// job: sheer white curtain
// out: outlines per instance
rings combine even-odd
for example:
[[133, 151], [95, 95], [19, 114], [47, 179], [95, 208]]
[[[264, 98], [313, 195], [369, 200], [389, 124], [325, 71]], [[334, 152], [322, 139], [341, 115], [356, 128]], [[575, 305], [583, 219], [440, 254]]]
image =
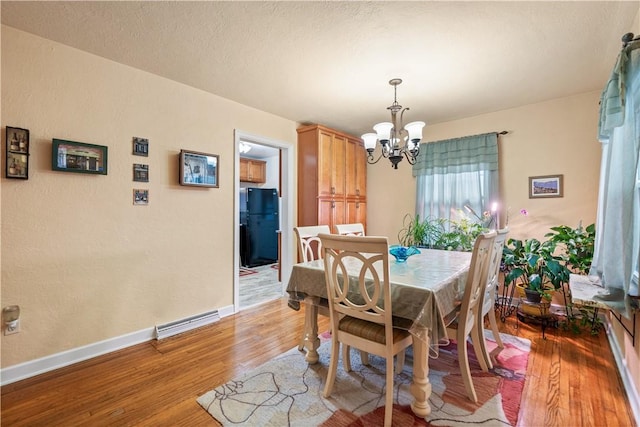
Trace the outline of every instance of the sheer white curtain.
[[457, 219], [457, 212], [467, 204], [480, 216], [491, 207], [492, 203], [498, 201], [498, 153], [496, 133], [485, 134], [428, 143], [421, 146], [418, 160], [413, 167], [413, 175], [417, 177], [416, 214], [423, 218], [436, 218]]
[[615, 66], [611, 78], [605, 87], [601, 99], [601, 105], [599, 138], [602, 144], [602, 155], [595, 248], [591, 274], [599, 276], [603, 285], [610, 291], [611, 295], [639, 295], [637, 277], [640, 261], [640, 65], [640, 42], [635, 42], [623, 48]]

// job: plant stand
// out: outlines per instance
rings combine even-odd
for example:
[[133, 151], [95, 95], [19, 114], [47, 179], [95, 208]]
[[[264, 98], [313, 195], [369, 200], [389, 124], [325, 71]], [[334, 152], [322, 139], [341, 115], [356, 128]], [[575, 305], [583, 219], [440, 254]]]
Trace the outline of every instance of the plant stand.
[[511, 315], [517, 307], [513, 305], [514, 294], [515, 288], [515, 283], [510, 285], [503, 285], [501, 294], [496, 297], [495, 307], [498, 311], [501, 321], [505, 322], [507, 317]]
[[517, 321], [516, 328], [519, 327], [519, 322], [525, 323], [529, 322], [541, 324], [542, 338], [546, 340], [545, 332], [547, 327], [551, 325], [556, 328], [558, 327], [558, 317], [550, 311], [551, 304], [549, 302], [543, 301], [536, 303], [528, 301], [525, 299], [521, 298], [518, 304], [516, 313]]

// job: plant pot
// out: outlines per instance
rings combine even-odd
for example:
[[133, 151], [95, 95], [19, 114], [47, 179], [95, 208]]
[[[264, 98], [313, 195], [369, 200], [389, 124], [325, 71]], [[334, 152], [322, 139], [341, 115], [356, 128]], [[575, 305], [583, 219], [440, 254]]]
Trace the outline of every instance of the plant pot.
[[540, 303], [542, 298], [542, 295], [537, 291], [526, 288], [524, 290], [526, 298], [529, 302], [536, 303]]

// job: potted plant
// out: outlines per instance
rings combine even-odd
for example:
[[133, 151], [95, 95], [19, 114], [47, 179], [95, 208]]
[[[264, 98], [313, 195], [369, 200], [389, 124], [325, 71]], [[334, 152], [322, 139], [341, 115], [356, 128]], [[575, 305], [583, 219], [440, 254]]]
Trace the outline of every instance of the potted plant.
[[505, 276], [505, 285], [519, 282], [528, 298], [534, 302], [540, 302], [541, 298], [551, 300], [551, 292], [562, 288], [569, 280], [570, 272], [562, 257], [554, 255], [556, 247], [556, 242], [549, 240], [542, 242], [534, 238], [522, 241], [510, 238], [503, 250], [503, 263], [507, 272]]
[[398, 234], [398, 239], [401, 245], [408, 247], [412, 246], [428, 248], [434, 248], [437, 241], [445, 230], [444, 226], [445, 220], [440, 218], [436, 219], [427, 219], [421, 220], [419, 215], [412, 216], [408, 214], [404, 217], [403, 225]]
[[576, 229], [565, 225], [555, 227], [551, 227], [552, 232], [546, 234], [545, 236], [558, 245], [561, 252], [560, 256], [562, 257], [566, 265], [575, 273], [588, 276], [594, 253], [595, 231], [595, 225], [592, 224], [583, 229], [581, 221]]
[[461, 251], [471, 251], [473, 247], [475, 240], [479, 234], [487, 230], [486, 226], [481, 222], [476, 222], [465, 217], [459, 220], [450, 220], [443, 218], [429, 218], [421, 220], [419, 215], [412, 216], [408, 213], [404, 219], [403, 226], [398, 235], [398, 239], [401, 245], [408, 247], [413, 246], [434, 249]]
[[488, 230], [482, 223], [472, 221], [466, 218], [463, 218], [459, 220], [451, 220], [449, 223], [449, 231], [446, 231], [440, 234], [438, 239], [434, 243], [434, 247], [439, 249], [460, 251], [464, 251], [468, 252], [472, 251], [477, 236], [481, 233]]

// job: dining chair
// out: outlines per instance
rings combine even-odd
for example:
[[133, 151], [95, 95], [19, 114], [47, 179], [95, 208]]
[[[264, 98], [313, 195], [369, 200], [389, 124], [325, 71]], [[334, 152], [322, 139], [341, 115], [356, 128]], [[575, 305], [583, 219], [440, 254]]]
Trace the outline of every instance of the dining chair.
[[[489, 265], [496, 235], [495, 230], [487, 233], [481, 234], [477, 237], [473, 247], [471, 260], [461, 304], [454, 318], [447, 328], [447, 333], [450, 338], [455, 336], [457, 343], [458, 358], [460, 365], [462, 379], [469, 399], [477, 404], [477, 395], [471, 378], [467, 346], [467, 339], [470, 335], [476, 355], [480, 349], [480, 337], [475, 323], [481, 321], [480, 312], [480, 305], [486, 286]], [[482, 370], [486, 372], [488, 367], [483, 356], [477, 356], [478, 361]]]
[[495, 341], [499, 348], [505, 348], [501, 339], [496, 320], [495, 309], [496, 294], [499, 283], [499, 278], [503, 249], [508, 232], [508, 227], [498, 231], [494, 241], [494, 245], [489, 264], [486, 286], [480, 305], [481, 309], [479, 320], [476, 325], [478, 329], [478, 334], [480, 338], [480, 351], [475, 353], [479, 357], [484, 357], [486, 363], [489, 369], [493, 368], [493, 364], [487, 348], [485, 336], [484, 332], [485, 328], [485, 315], [489, 320], [489, 324]]
[[347, 235], [364, 236], [365, 232], [363, 224], [359, 223], [354, 223], [350, 224], [339, 224], [335, 225], [337, 234], [342, 235]]
[[[319, 225], [315, 226], [310, 226], [294, 227], [294, 233], [296, 237], [300, 262], [306, 262], [315, 260], [322, 257], [322, 248], [318, 233], [330, 233], [330, 229], [328, 225]], [[305, 323], [303, 334], [298, 346], [298, 350], [301, 351], [305, 348], [305, 340], [308, 325]], [[328, 305], [318, 304], [318, 313], [329, 318]]]
[[[332, 336], [330, 362], [323, 396], [330, 397], [335, 380], [341, 344], [343, 348], [342, 360], [345, 371], [351, 371], [350, 356], [350, 347], [386, 358], [386, 390], [384, 426], [391, 426], [393, 403], [394, 367], [393, 358], [412, 344], [412, 337], [407, 329], [394, 328], [392, 322], [392, 304], [389, 277], [389, 265], [388, 242], [386, 237], [360, 236], [343, 236], [336, 234], [319, 234], [322, 245]], [[347, 268], [351, 269], [351, 274], [347, 273]]]

